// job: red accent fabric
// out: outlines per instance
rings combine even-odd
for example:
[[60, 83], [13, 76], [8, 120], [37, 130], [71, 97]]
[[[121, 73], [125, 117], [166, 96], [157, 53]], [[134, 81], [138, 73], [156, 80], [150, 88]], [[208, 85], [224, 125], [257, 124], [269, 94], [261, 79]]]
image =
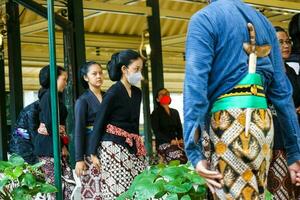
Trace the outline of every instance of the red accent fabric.
[[69, 137], [66, 135], [62, 135], [60, 136], [62, 144], [64, 145], [68, 145], [69, 143]]
[[167, 95], [165, 96], [163, 96], [160, 100], [160, 104], [165, 105], [169, 105], [171, 102], [171, 97]]
[[115, 135], [120, 136], [126, 138], [125, 142], [130, 146], [132, 147], [133, 145], [133, 139], [135, 143], [137, 148], [137, 156], [146, 156], [146, 150], [143, 142], [141, 136], [140, 136], [136, 134], [130, 133], [120, 128], [110, 124], [109, 123], [106, 127], [106, 132]]

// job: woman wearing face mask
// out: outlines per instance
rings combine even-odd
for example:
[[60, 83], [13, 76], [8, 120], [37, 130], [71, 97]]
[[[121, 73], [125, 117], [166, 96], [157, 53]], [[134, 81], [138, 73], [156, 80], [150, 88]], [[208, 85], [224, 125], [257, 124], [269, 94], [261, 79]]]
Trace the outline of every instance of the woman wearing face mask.
[[109, 88], [104, 97], [100, 108], [95, 119], [93, 132], [91, 135], [91, 142], [89, 146], [89, 154], [92, 154], [92, 159], [93, 163], [97, 168], [101, 168], [100, 179], [101, 199], [106, 200], [112, 200], [127, 190], [135, 176], [145, 169], [145, 157], [146, 153], [145, 148], [139, 133], [139, 123], [141, 96], [141, 90], [135, 86], [140, 82], [142, 78], [141, 71], [143, 67], [143, 61], [140, 55], [136, 52], [132, 50], [126, 50], [113, 54], [110, 61], [108, 62], [107, 67], [110, 79], [117, 82]]
[[[40, 84], [42, 87], [39, 91], [39, 119], [40, 123], [39, 127], [37, 131], [38, 133], [34, 139], [34, 149], [35, 155], [37, 155], [40, 162], [46, 163], [41, 167], [45, 174], [46, 181], [54, 185], [54, 166], [53, 149], [52, 126], [51, 110], [50, 87], [50, 67], [49, 65], [42, 68], [39, 75]], [[63, 191], [64, 199], [70, 199], [72, 191], [75, 187], [71, 169], [68, 164], [67, 159], [68, 155], [69, 155], [67, 146], [69, 141], [65, 128], [67, 115], [68, 114], [67, 109], [63, 102], [62, 95], [65, 88], [67, 84], [68, 75], [64, 68], [57, 66], [57, 86], [58, 96], [59, 118], [60, 125], [59, 126], [59, 132], [61, 141], [61, 145], [63, 186]], [[50, 199], [55, 199], [55, 194], [52, 194]]]
[[182, 164], [187, 162], [186, 156], [183, 150], [183, 146], [182, 125], [180, 119], [179, 114], [177, 110], [169, 107], [171, 100], [170, 94], [168, 90], [163, 88], [158, 90], [156, 96], [157, 105], [156, 109], [152, 112], [151, 116], [151, 120], [152, 128], [156, 138], [156, 147], [158, 154], [163, 161], [163, 162], [167, 163], [173, 160], [179, 160]]
[[94, 61], [90, 61], [85, 63], [80, 70], [80, 76], [82, 85], [87, 91], [81, 95], [76, 102], [75, 109], [75, 154], [76, 164], [75, 171], [77, 176], [81, 177], [82, 188], [81, 191], [81, 199], [95, 199], [99, 198], [100, 194], [100, 189], [99, 184], [100, 175], [99, 171], [92, 164], [90, 158], [86, 156], [87, 149], [90, 144], [90, 135], [93, 130], [93, 123], [94, 123], [97, 111], [99, 111], [102, 100], [103, 92], [101, 92], [101, 87], [103, 83], [103, 72], [100, 64]]

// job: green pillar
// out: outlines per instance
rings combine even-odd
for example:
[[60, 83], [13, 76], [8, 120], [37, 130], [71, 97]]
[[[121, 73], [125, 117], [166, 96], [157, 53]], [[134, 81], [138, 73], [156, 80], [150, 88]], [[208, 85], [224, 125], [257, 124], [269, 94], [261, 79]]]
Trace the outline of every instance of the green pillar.
[[50, 65], [50, 84], [51, 106], [52, 127], [53, 143], [54, 163], [55, 185], [58, 190], [56, 197], [57, 200], [63, 200], [62, 191], [61, 173], [60, 154], [60, 148], [59, 125], [59, 111], [58, 106], [57, 85], [57, 81], [56, 58], [55, 38], [54, 7], [54, 0], [47, 0], [48, 18], [48, 25], [49, 43]]

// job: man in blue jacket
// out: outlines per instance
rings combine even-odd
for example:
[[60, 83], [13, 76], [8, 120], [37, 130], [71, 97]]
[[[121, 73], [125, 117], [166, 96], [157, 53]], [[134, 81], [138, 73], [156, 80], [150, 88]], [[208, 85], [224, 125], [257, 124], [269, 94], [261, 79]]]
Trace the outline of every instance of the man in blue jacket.
[[[273, 129], [272, 116], [266, 105], [266, 97], [272, 102], [276, 109], [281, 126], [284, 127], [284, 142], [287, 153], [289, 168], [293, 183], [299, 183], [300, 163], [300, 131], [293, 103], [291, 86], [284, 73], [280, 50], [276, 35], [272, 25], [263, 15], [239, 0], [212, 0], [210, 5], [193, 15], [189, 25], [186, 44], [186, 75], [184, 85], [184, 133], [185, 149], [188, 157], [198, 173], [206, 179], [209, 189], [220, 199], [263, 199], [266, 185], [266, 177], [270, 162], [271, 151], [273, 143]], [[248, 68], [249, 56], [243, 45], [250, 42], [248, 26], [250, 22], [255, 28], [257, 46], [271, 46], [270, 53], [257, 58], [256, 69], [255, 73], [250, 74]], [[208, 131], [212, 146], [210, 158], [206, 158], [198, 135], [202, 136], [205, 131]]]

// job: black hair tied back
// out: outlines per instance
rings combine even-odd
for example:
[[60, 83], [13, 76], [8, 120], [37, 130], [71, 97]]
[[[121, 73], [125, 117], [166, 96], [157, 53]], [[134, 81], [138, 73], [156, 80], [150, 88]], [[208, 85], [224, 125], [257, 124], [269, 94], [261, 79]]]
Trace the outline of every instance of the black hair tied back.
[[124, 50], [113, 54], [110, 61], [108, 62], [107, 67], [109, 78], [113, 81], [118, 81], [121, 79], [122, 75], [122, 69], [121, 71], [122, 66], [128, 67], [132, 62], [140, 58], [141, 58], [140, 54], [137, 52], [133, 50], [127, 49], [129, 50]]

